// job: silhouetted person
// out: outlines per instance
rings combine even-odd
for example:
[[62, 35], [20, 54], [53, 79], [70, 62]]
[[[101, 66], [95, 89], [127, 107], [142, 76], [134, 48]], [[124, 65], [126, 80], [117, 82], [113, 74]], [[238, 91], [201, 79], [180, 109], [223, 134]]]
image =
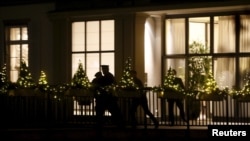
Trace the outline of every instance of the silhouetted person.
[[95, 73], [95, 77], [92, 81], [92, 83], [91, 81], [94, 91], [95, 91], [94, 95], [95, 99], [96, 97], [97, 99], [100, 94], [102, 82], [102, 78], [103, 78], [102, 72], [99, 71]]
[[123, 127], [123, 119], [117, 100], [118, 100], [117, 97], [114, 96], [111, 91], [110, 91], [106, 88], [116, 83], [114, 76], [109, 71], [109, 66], [105, 65], [101, 65], [103, 76], [98, 80], [98, 84], [100, 81], [100, 85], [99, 93], [96, 97], [96, 109], [97, 125], [98, 127], [102, 127], [103, 123], [105, 122], [104, 119], [104, 114], [107, 109], [111, 114], [112, 121], [120, 127]]
[[[180, 111], [180, 115], [183, 120], [186, 121], [184, 110], [183, 99], [179, 99], [179, 98], [176, 99], [172, 98], [168, 98], [167, 101], [168, 101], [169, 111], [169, 119], [171, 123], [171, 125], [174, 125], [174, 103], [176, 103], [176, 105], [179, 109]], [[177, 77], [176, 76], [176, 70], [173, 69], [174, 81], [173, 80], [174, 85], [178, 85], [177, 84], [183, 89], [185, 89], [185, 87], [181, 78]]]
[[131, 114], [132, 126], [135, 127], [136, 127], [137, 123], [136, 116], [137, 107], [139, 106], [143, 106], [142, 107], [146, 115], [148, 115], [153, 122], [154, 122], [155, 128], [158, 128], [159, 124], [157, 120], [154, 116], [149, 109], [148, 104], [148, 102], [145, 91], [143, 90], [144, 86], [142, 82], [137, 76], [137, 72], [135, 70], [131, 70], [130, 73], [133, 78], [134, 83], [140, 88], [140, 90], [141, 96], [137, 98], [132, 98], [131, 108], [130, 111], [131, 109]]

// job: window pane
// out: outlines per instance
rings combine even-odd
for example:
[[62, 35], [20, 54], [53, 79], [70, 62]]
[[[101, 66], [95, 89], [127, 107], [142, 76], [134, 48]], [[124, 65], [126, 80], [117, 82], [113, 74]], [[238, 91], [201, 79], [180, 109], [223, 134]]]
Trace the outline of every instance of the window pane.
[[19, 70], [20, 64], [20, 45], [11, 45], [10, 48], [10, 58], [11, 62], [10, 66], [11, 70]]
[[11, 41], [20, 40], [20, 28], [10, 28], [10, 39]]
[[[192, 53], [209, 53], [210, 49], [209, 47], [209, 43], [210, 23], [210, 18], [208, 17], [201, 17], [197, 18], [190, 18], [189, 21], [189, 52]], [[200, 46], [195, 46], [198, 44]]]
[[20, 58], [20, 54], [21, 48], [20, 50], [20, 45], [11, 45], [10, 48], [10, 56], [11, 58], [15, 57], [16, 58]]
[[218, 51], [218, 46], [219, 42], [218, 44], [219, 40], [219, 36], [218, 38], [219, 34], [219, 30], [218, 21], [218, 17], [214, 17], [214, 38], [213, 36], [214, 42], [214, 53], [218, 53], [217, 49]]
[[18, 71], [20, 66], [20, 59], [18, 58], [10, 58], [10, 70], [13, 71]]
[[242, 88], [246, 83], [246, 79], [249, 79], [250, 71], [250, 58], [248, 57], [242, 57], [239, 59], [240, 71], [239, 69], [240, 73], [239, 71], [240, 75], [239, 74], [240, 82], [239, 80], [240, 84], [239, 86]]
[[101, 46], [102, 50], [114, 50], [114, 20], [108, 20], [106, 21], [102, 21], [101, 24]]
[[183, 82], [184, 83], [185, 83], [184, 79], [185, 81], [185, 59], [167, 59], [166, 64], [165, 73], [167, 73], [167, 70], [170, 68], [175, 69], [177, 73], [177, 76], [181, 78], [182, 78]]
[[25, 60], [27, 67], [29, 63], [28, 62], [28, 53], [29, 47], [28, 49], [28, 44], [23, 44], [22, 47], [22, 59], [24, 62]]
[[10, 81], [12, 82], [16, 82], [18, 77], [18, 74], [20, 66], [20, 45], [11, 45], [10, 48]]
[[87, 76], [88, 76], [90, 81], [92, 81], [92, 79], [93, 79], [96, 72], [99, 71], [100, 71], [100, 64], [99, 57], [99, 53], [90, 53], [88, 54], [87, 55], [87, 68], [86, 73], [87, 71]]
[[222, 89], [226, 87], [231, 88], [234, 86], [235, 86], [235, 59], [233, 58], [218, 58], [214, 59], [214, 76], [217, 83], [220, 89]]
[[250, 15], [241, 15], [240, 19], [241, 19], [240, 37], [240, 52], [250, 52], [250, 40], [249, 42], [250, 36]]
[[114, 62], [115, 64], [114, 59], [114, 53], [101, 53], [101, 65], [109, 65], [110, 72], [115, 75], [114, 72]]
[[99, 21], [93, 21], [85, 23], [87, 24], [86, 29], [87, 27], [86, 31], [87, 30], [86, 34], [87, 40], [87, 51], [95, 51], [99, 50]]
[[78, 51], [84, 51], [85, 49], [85, 22], [76, 22], [72, 23], [72, 50], [73, 52]]
[[185, 19], [170, 19], [166, 20], [166, 54], [184, 54], [185, 52]]
[[[234, 16], [218, 16], [220, 17], [215, 17], [215, 30], [219, 30], [213, 33], [216, 35], [214, 35], [215, 39], [214, 50], [215, 53], [224, 53], [235, 52], [235, 31]], [[218, 23], [218, 27], [217, 29], [217, 25]]]
[[22, 30], [22, 39], [20, 40], [28, 40], [28, 32], [27, 27], [23, 27]]
[[85, 54], [81, 53], [82, 54], [72, 54], [72, 78], [73, 76], [77, 70], [80, 62], [81, 63], [83, 64], [83, 69], [85, 69]]
[[10, 74], [10, 81], [12, 82], [16, 82], [19, 76], [18, 73], [19, 75], [19, 70], [16, 70], [12, 71], [11, 69]]

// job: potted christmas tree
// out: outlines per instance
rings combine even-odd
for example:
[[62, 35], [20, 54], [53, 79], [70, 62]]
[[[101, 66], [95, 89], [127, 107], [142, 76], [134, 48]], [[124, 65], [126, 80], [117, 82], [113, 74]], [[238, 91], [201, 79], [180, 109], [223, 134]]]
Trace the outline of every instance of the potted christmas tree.
[[66, 93], [68, 95], [76, 97], [77, 101], [78, 101], [79, 105], [87, 105], [91, 103], [94, 95], [94, 90], [92, 89], [92, 85], [87, 76], [84, 70], [83, 71], [83, 66], [81, 62], [80, 62], [78, 66], [78, 68], [73, 77], [71, 81], [70, 88]]
[[37, 91], [35, 91], [39, 94], [41, 94], [41, 92], [44, 93], [49, 93], [50, 91], [51, 90], [49, 85], [47, 79], [46, 73], [43, 71], [41, 71], [40, 76], [38, 80]]
[[125, 63], [125, 69], [123, 70], [123, 74], [120, 81], [119, 80], [116, 92], [119, 97], [139, 97], [140, 95], [140, 88], [134, 83], [133, 78], [131, 75], [132, 68], [131, 66], [131, 62], [132, 60], [129, 56]]
[[17, 81], [16, 84], [17, 88], [16, 88], [14, 93], [16, 94], [14, 95], [25, 96], [33, 96], [35, 95], [35, 91], [34, 90], [36, 87], [35, 82], [34, 82], [31, 74], [25, 62], [25, 61], [22, 60], [20, 66], [19, 76]]

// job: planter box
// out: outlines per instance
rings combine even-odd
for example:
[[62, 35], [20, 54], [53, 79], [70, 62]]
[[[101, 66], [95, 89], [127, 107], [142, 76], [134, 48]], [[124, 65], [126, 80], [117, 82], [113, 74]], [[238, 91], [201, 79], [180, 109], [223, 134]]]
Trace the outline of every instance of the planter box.
[[71, 96], [75, 97], [74, 98], [78, 103], [78, 105], [89, 105], [93, 102], [94, 96], [94, 90], [90, 89], [68, 89], [70, 90], [66, 91], [65, 95]]
[[88, 89], [69, 89], [68, 92], [67, 90], [65, 94], [71, 96], [87, 97], [93, 97], [94, 95], [94, 90]]
[[117, 89], [116, 94], [118, 97], [127, 98], [136, 98], [141, 97], [141, 91], [139, 90], [118, 90]]
[[199, 100], [204, 101], [220, 101], [224, 100], [225, 97], [223, 95], [209, 94], [202, 94], [199, 96]]
[[40, 96], [40, 93], [36, 92], [36, 89], [32, 89], [26, 88], [27, 89], [23, 88], [25, 89], [17, 89], [11, 90], [8, 92], [10, 96]]
[[185, 97], [186, 96], [182, 93], [174, 91], [162, 91], [158, 92], [157, 96], [158, 94], [158, 98], [174, 99], [184, 99]]
[[242, 96], [236, 99], [240, 102], [250, 102], [250, 95], [245, 95], [243, 96]]

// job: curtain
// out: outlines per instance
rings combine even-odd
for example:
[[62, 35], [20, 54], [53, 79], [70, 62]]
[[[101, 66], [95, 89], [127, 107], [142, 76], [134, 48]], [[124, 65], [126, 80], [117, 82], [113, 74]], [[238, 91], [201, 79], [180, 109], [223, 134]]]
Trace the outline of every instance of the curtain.
[[184, 54], [185, 52], [185, 19], [170, 19], [166, 21], [167, 26], [166, 27], [167, 38], [166, 47], [166, 54]]
[[214, 73], [214, 75], [217, 83], [220, 89], [222, 89], [226, 87], [231, 88], [235, 86], [235, 59], [233, 58], [216, 58], [214, 62], [215, 75]]
[[[234, 20], [233, 16], [220, 16], [218, 22], [218, 46], [215, 45], [215, 53], [224, 53], [235, 52], [235, 27]], [[235, 59], [233, 58], [215, 58], [214, 61], [214, 76], [219, 87], [222, 88], [226, 87], [231, 88], [235, 86]]]
[[[240, 29], [240, 52], [250, 52], [250, 39], [250, 15], [241, 15], [240, 20], [241, 18]], [[249, 77], [250, 71], [250, 58], [248, 57], [241, 57], [240, 60], [240, 65], [239, 69], [240, 73], [240, 87], [242, 87], [246, 82], [246, 80], [245, 79]]]
[[235, 52], [235, 26], [234, 17], [232, 16], [220, 16], [218, 22], [218, 31], [219, 29], [218, 36], [218, 45], [219, 46], [215, 45], [215, 53], [222, 53]]
[[240, 20], [241, 18], [240, 31], [240, 52], [250, 52], [250, 39], [249, 41], [250, 37], [250, 15], [241, 15], [241, 16]]

